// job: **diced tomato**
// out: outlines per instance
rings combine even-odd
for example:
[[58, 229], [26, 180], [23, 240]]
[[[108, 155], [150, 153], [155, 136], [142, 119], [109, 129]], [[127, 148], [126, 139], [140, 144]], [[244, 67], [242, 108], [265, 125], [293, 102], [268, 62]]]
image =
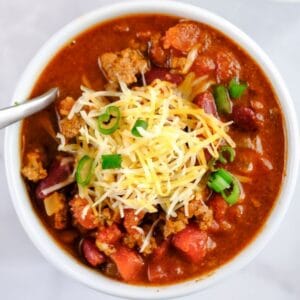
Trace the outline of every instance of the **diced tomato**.
[[211, 201], [210, 199], [210, 207], [211, 207], [213, 211], [214, 219], [218, 222], [223, 221], [225, 218], [228, 207], [229, 207], [225, 200], [224, 200], [222, 196], [218, 195], [215, 195]]
[[217, 116], [217, 112], [216, 105], [214, 99], [214, 98], [211, 92], [205, 92], [196, 96], [193, 101], [196, 105], [203, 109], [207, 114], [211, 114], [215, 116]]
[[105, 257], [98, 249], [93, 241], [89, 239], [84, 239], [81, 246], [82, 248], [82, 252], [84, 257], [90, 265], [94, 267], [98, 266], [104, 262], [105, 261]]
[[195, 263], [202, 261], [206, 254], [207, 250], [207, 241], [208, 237], [207, 232], [200, 230], [195, 224], [189, 224], [186, 228], [179, 232], [174, 235], [172, 239], [172, 244], [179, 250], [184, 253], [185, 256], [191, 261]]
[[83, 227], [87, 229], [92, 229], [96, 228], [98, 224], [98, 220], [91, 208], [86, 209], [86, 208], [89, 203], [86, 199], [82, 198], [77, 195], [70, 202], [71, 210], [73, 214], [75, 221]]
[[124, 211], [124, 220], [123, 224], [127, 232], [132, 234], [136, 233], [136, 229], [134, 228], [133, 227], [137, 226], [143, 218], [144, 216], [144, 212], [140, 212], [139, 214], [135, 214], [135, 211], [132, 209], [127, 209], [125, 210]]
[[147, 84], [148, 84], [152, 83], [155, 79], [159, 79], [161, 80], [168, 81], [177, 85], [178, 85], [183, 81], [183, 77], [179, 74], [176, 74], [170, 73], [170, 70], [165, 68], [153, 68], [146, 72], [145, 75], [145, 79]]
[[235, 77], [239, 77], [240, 70], [241, 68], [240, 64], [232, 52], [224, 50], [223, 50], [219, 52], [218, 53], [216, 59], [216, 75], [218, 80], [221, 81], [228, 81], [231, 79]]
[[249, 107], [242, 105], [235, 105], [233, 106], [232, 117], [234, 122], [237, 127], [242, 130], [249, 131], [254, 131], [258, 129], [258, 127], [256, 115], [254, 111]]
[[205, 55], [201, 55], [197, 57], [191, 69], [197, 76], [201, 76], [212, 73], [215, 71], [216, 67], [214, 60], [210, 57]]
[[140, 274], [144, 267], [144, 262], [143, 260], [135, 251], [128, 248], [124, 246], [119, 246], [116, 250], [111, 256], [112, 259], [116, 265], [121, 276], [125, 281], [133, 281], [137, 278], [138, 278]]
[[172, 47], [183, 52], [187, 52], [190, 51], [193, 46], [196, 45], [199, 39], [200, 33], [201, 32], [199, 27], [197, 24], [190, 22], [182, 22], [168, 29], [166, 32], [164, 40], [164, 48], [168, 49], [168, 48]]
[[111, 226], [107, 227], [98, 231], [97, 236], [96, 238], [98, 242], [102, 243], [111, 244], [111, 245], [117, 243], [120, 239], [122, 237], [122, 233], [116, 224], [112, 224]]

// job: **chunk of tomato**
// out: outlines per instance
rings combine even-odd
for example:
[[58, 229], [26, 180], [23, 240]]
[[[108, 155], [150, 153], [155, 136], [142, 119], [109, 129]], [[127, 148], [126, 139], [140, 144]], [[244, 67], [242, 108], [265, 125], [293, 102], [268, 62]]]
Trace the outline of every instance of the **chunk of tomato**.
[[207, 232], [201, 230], [194, 224], [189, 224], [186, 228], [179, 232], [174, 235], [172, 239], [172, 244], [187, 257], [190, 261], [194, 263], [198, 263], [202, 261], [206, 255], [207, 249], [207, 241], [208, 237]]
[[124, 280], [128, 282], [133, 281], [137, 279], [141, 273], [144, 267], [144, 262], [140, 255], [138, 255], [135, 251], [128, 248], [124, 246], [119, 246], [116, 250], [111, 256], [112, 261], [113, 260], [117, 267], [119, 273]]

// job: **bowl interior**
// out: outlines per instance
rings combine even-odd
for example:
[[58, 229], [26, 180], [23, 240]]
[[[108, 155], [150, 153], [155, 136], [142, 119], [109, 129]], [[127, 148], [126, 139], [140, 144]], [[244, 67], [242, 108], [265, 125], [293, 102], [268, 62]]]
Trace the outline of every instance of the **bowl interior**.
[[207, 287], [247, 264], [265, 245], [277, 228], [287, 209], [296, 183], [298, 169], [299, 141], [291, 137], [298, 132], [297, 123], [292, 101], [282, 79], [273, 64], [262, 50], [246, 35], [227, 21], [201, 8], [177, 2], [164, 1], [158, 2], [139, 1], [137, 2], [125, 2], [101, 8], [77, 19], [67, 25], [50, 39], [40, 50], [27, 67], [17, 86], [13, 99], [26, 99], [30, 93], [38, 76], [54, 54], [75, 36], [97, 23], [123, 15], [143, 13], [159, 13], [180, 16], [208, 24], [222, 32], [244, 48], [261, 67], [269, 79], [280, 102], [285, 119], [287, 150], [286, 173], [283, 186], [278, 200], [275, 205], [272, 212], [260, 234], [237, 256], [229, 262], [218, 269], [214, 273], [197, 280], [192, 280], [176, 284], [176, 290], [173, 285], [160, 287], [155, 286], [149, 287], [127, 285], [104, 277], [82, 265], [59, 248], [47, 231], [41, 224], [33, 210], [20, 174], [20, 151], [19, 142], [21, 123], [15, 124], [6, 129], [5, 144], [5, 152], [6, 172], [11, 195], [18, 216], [25, 230], [35, 245], [48, 260], [60, 269], [74, 278], [97, 290], [110, 294], [127, 298], [146, 299], [152, 299], [182, 296]]

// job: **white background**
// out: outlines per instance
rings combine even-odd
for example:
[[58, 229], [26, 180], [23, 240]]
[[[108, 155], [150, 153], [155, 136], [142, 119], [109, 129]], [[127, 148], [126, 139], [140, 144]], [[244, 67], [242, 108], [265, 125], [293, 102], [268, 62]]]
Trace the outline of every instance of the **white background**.
[[[58, 300], [65, 299], [79, 300], [86, 299], [117, 299], [97, 292], [85, 287], [60, 273], [42, 257], [25, 234], [13, 209], [7, 186], [4, 170], [3, 146], [0, 151], [0, 299], [6, 300], [17, 299], [31, 300], [40, 299]], [[12, 94], [18, 80], [26, 65], [39, 48], [52, 34], [74, 18], [104, 4], [117, 1], [85, 0], [0, 0], [0, 108], [10, 104]], [[260, 255], [248, 266], [221, 283], [196, 295], [187, 297], [184, 299], [247, 299], [268, 299], [277, 300], [282, 299], [293, 300], [300, 299], [300, 205], [298, 196], [300, 188], [298, 188], [285, 220], [272, 240]], [[269, 1], [195, 0], [193, 1], [183, 1], [196, 4], [223, 16], [246, 32], [264, 49], [278, 67], [289, 88], [295, 104], [298, 116], [300, 116], [299, 96], [300, 84], [299, 72], [300, 64], [300, 3], [282, 3]], [[3, 141], [3, 131], [0, 131], [0, 141]], [[297, 132], [294, 138], [300, 138]]]

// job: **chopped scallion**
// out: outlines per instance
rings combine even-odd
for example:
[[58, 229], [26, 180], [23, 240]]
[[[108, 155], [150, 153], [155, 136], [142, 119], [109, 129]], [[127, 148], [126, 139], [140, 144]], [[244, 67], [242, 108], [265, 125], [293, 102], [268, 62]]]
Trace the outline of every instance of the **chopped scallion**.
[[109, 154], [105, 155], [102, 155], [102, 169], [117, 169], [121, 167], [122, 159], [122, 158], [120, 154]]
[[219, 158], [218, 160], [223, 164], [227, 164], [229, 162], [233, 162], [233, 161], [235, 157], [235, 151], [232, 147], [228, 146], [222, 146], [219, 153]]
[[132, 134], [137, 137], [142, 137], [138, 130], [138, 128], [142, 128], [146, 130], [148, 126], [148, 122], [144, 120], [140, 119], [138, 119], [135, 123], [131, 131]]
[[240, 195], [240, 189], [238, 181], [232, 174], [227, 171], [223, 169], [219, 169], [214, 172], [212, 172], [208, 180], [207, 186], [217, 193], [220, 193], [227, 203], [231, 205], [235, 204], [238, 200]]
[[213, 94], [218, 112], [221, 113], [226, 114], [230, 114], [232, 111], [232, 104], [230, 99], [229, 96], [227, 88], [223, 85], [217, 85], [214, 87]]
[[233, 182], [232, 180], [231, 188], [229, 192], [225, 190], [221, 192], [221, 194], [224, 199], [229, 205], [233, 205], [238, 201], [240, 194], [240, 190], [239, 183], [235, 177], [233, 177]]
[[109, 135], [115, 132], [119, 127], [120, 115], [120, 111], [118, 107], [114, 106], [109, 106], [103, 114], [98, 117], [98, 128], [101, 133], [107, 135]]
[[229, 83], [228, 87], [229, 93], [231, 98], [236, 99], [240, 98], [244, 92], [247, 88], [248, 86], [246, 82], [239, 82], [238, 78], [233, 78]]
[[90, 182], [92, 175], [93, 168], [93, 164], [94, 160], [89, 156], [87, 155], [85, 155], [79, 160], [75, 175], [77, 183], [83, 186], [86, 186]]

